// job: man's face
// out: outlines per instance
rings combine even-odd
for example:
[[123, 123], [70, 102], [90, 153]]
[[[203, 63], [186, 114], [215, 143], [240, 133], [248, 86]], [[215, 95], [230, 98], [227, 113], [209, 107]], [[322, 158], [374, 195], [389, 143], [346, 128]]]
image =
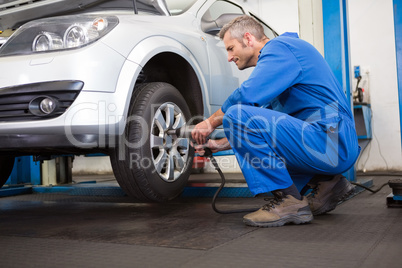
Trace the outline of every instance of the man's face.
[[240, 42], [236, 39], [231, 37], [231, 35], [229, 31], [225, 33], [223, 40], [226, 49], [228, 53], [228, 61], [231, 62], [233, 61], [237, 66], [239, 70], [242, 70], [256, 65], [252, 65], [253, 56], [254, 52], [251, 48], [247, 46], [247, 40], [243, 39], [243, 42]]

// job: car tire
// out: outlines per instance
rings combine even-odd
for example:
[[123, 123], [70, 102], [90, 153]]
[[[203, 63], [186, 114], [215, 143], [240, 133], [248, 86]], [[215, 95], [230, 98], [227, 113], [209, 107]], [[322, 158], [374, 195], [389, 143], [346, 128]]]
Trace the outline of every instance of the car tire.
[[13, 169], [14, 165], [15, 157], [11, 156], [0, 156], [0, 188], [5, 184], [9, 177]]
[[189, 139], [179, 137], [175, 134], [167, 133], [167, 130], [173, 130], [182, 127], [190, 118], [191, 114], [186, 102], [178, 90], [170, 84], [160, 82], [154, 83], [142, 84], [136, 87], [132, 97], [124, 133], [119, 139], [118, 145], [110, 155], [113, 171], [120, 186], [127, 194], [141, 201], [152, 202], [164, 202], [179, 196], [186, 184], [191, 171], [194, 154], [194, 150], [190, 145]]

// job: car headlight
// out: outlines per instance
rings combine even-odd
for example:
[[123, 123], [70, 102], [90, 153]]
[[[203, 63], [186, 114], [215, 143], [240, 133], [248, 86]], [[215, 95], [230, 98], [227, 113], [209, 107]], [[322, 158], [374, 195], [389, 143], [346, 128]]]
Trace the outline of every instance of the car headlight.
[[20, 27], [0, 49], [0, 56], [19, 55], [24, 55], [28, 54], [71, 49], [83, 47], [96, 41], [111, 31], [118, 23], [118, 18], [114, 16], [84, 15], [74, 15], [72, 16], [67, 16], [43, 19], [34, 21], [27, 23]]
[[53, 33], [45, 32], [41, 33], [35, 37], [34, 42], [33, 40], [32, 50], [36, 52], [61, 49], [63, 48], [63, 41], [61, 37]]
[[66, 48], [68, 48], [79, 47], [88, 43], [89, 37], [89, 35], [87, 29], [86, 29], [80, 25], [74, 25], [69, 27], [66, 31], [64, 35], [64, 44]]

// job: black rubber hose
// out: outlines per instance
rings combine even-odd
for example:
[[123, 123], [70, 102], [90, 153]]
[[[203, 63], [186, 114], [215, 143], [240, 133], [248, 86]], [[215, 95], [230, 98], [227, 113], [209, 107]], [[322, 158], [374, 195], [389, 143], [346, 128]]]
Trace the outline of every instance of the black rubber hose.
[[359, 187], [361, 187], [373, 193], [377, 193], [378, 192], [385, 186], [389, 184], [388, 182], [383, 184], [384, 185], [382, 185], [377, 189], [374, 190], [364, 185], [358, 183], [352, 182], [350, 183]]
[[221, 214], [231, 214], [236, 213], [253, 212], [259, 209], [259, 208], [240, 209], [230, 210], [222, 210], [217, 208], [216, 205], [216, 200], [219, 194], [223, 188], [225, 184], [225, 177], [218, 164], [214, 157], [213, 158], [212, 153], [209, 148], [205, 148], [205, 152], [204, 156], [208, 157], [215, 168], [218, 172], [221, 178], [221, 184], [216, 192], [213, 197], [212, 202], [212, 207], [215, 212]]

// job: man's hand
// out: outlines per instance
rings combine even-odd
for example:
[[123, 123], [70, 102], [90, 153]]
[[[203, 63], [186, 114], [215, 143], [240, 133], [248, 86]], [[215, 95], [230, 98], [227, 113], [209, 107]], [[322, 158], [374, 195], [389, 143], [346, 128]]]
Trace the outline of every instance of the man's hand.
[[200, 155], [202, 156], [205, 153], [204, 148], [207, 147], [214, 153], [221, 151], [232, 149], [226, 137], [221, 139], [217, 140], [208, 140], [208, 142], [206, 144], [202, 145], [196, 145], [195, 148], [196, 152]]
[[212, 115], [212, 116], [200, 123], [195, 126], [191, 133], [193, 140], [199, 145], [203, 145], [207, 142], [207, 138], [216, 128], [222, 124], [223, 116], [224, 115], [221, 109], [220, 109]]
[[191, 133], [192, 135], [193, 140], [199, 145], [204, 145], [207, 141], [207, 137], [213, 132], [215, 128], [212, 127], [208, 120], [209, 119], [205, 120], [195, 126]]

